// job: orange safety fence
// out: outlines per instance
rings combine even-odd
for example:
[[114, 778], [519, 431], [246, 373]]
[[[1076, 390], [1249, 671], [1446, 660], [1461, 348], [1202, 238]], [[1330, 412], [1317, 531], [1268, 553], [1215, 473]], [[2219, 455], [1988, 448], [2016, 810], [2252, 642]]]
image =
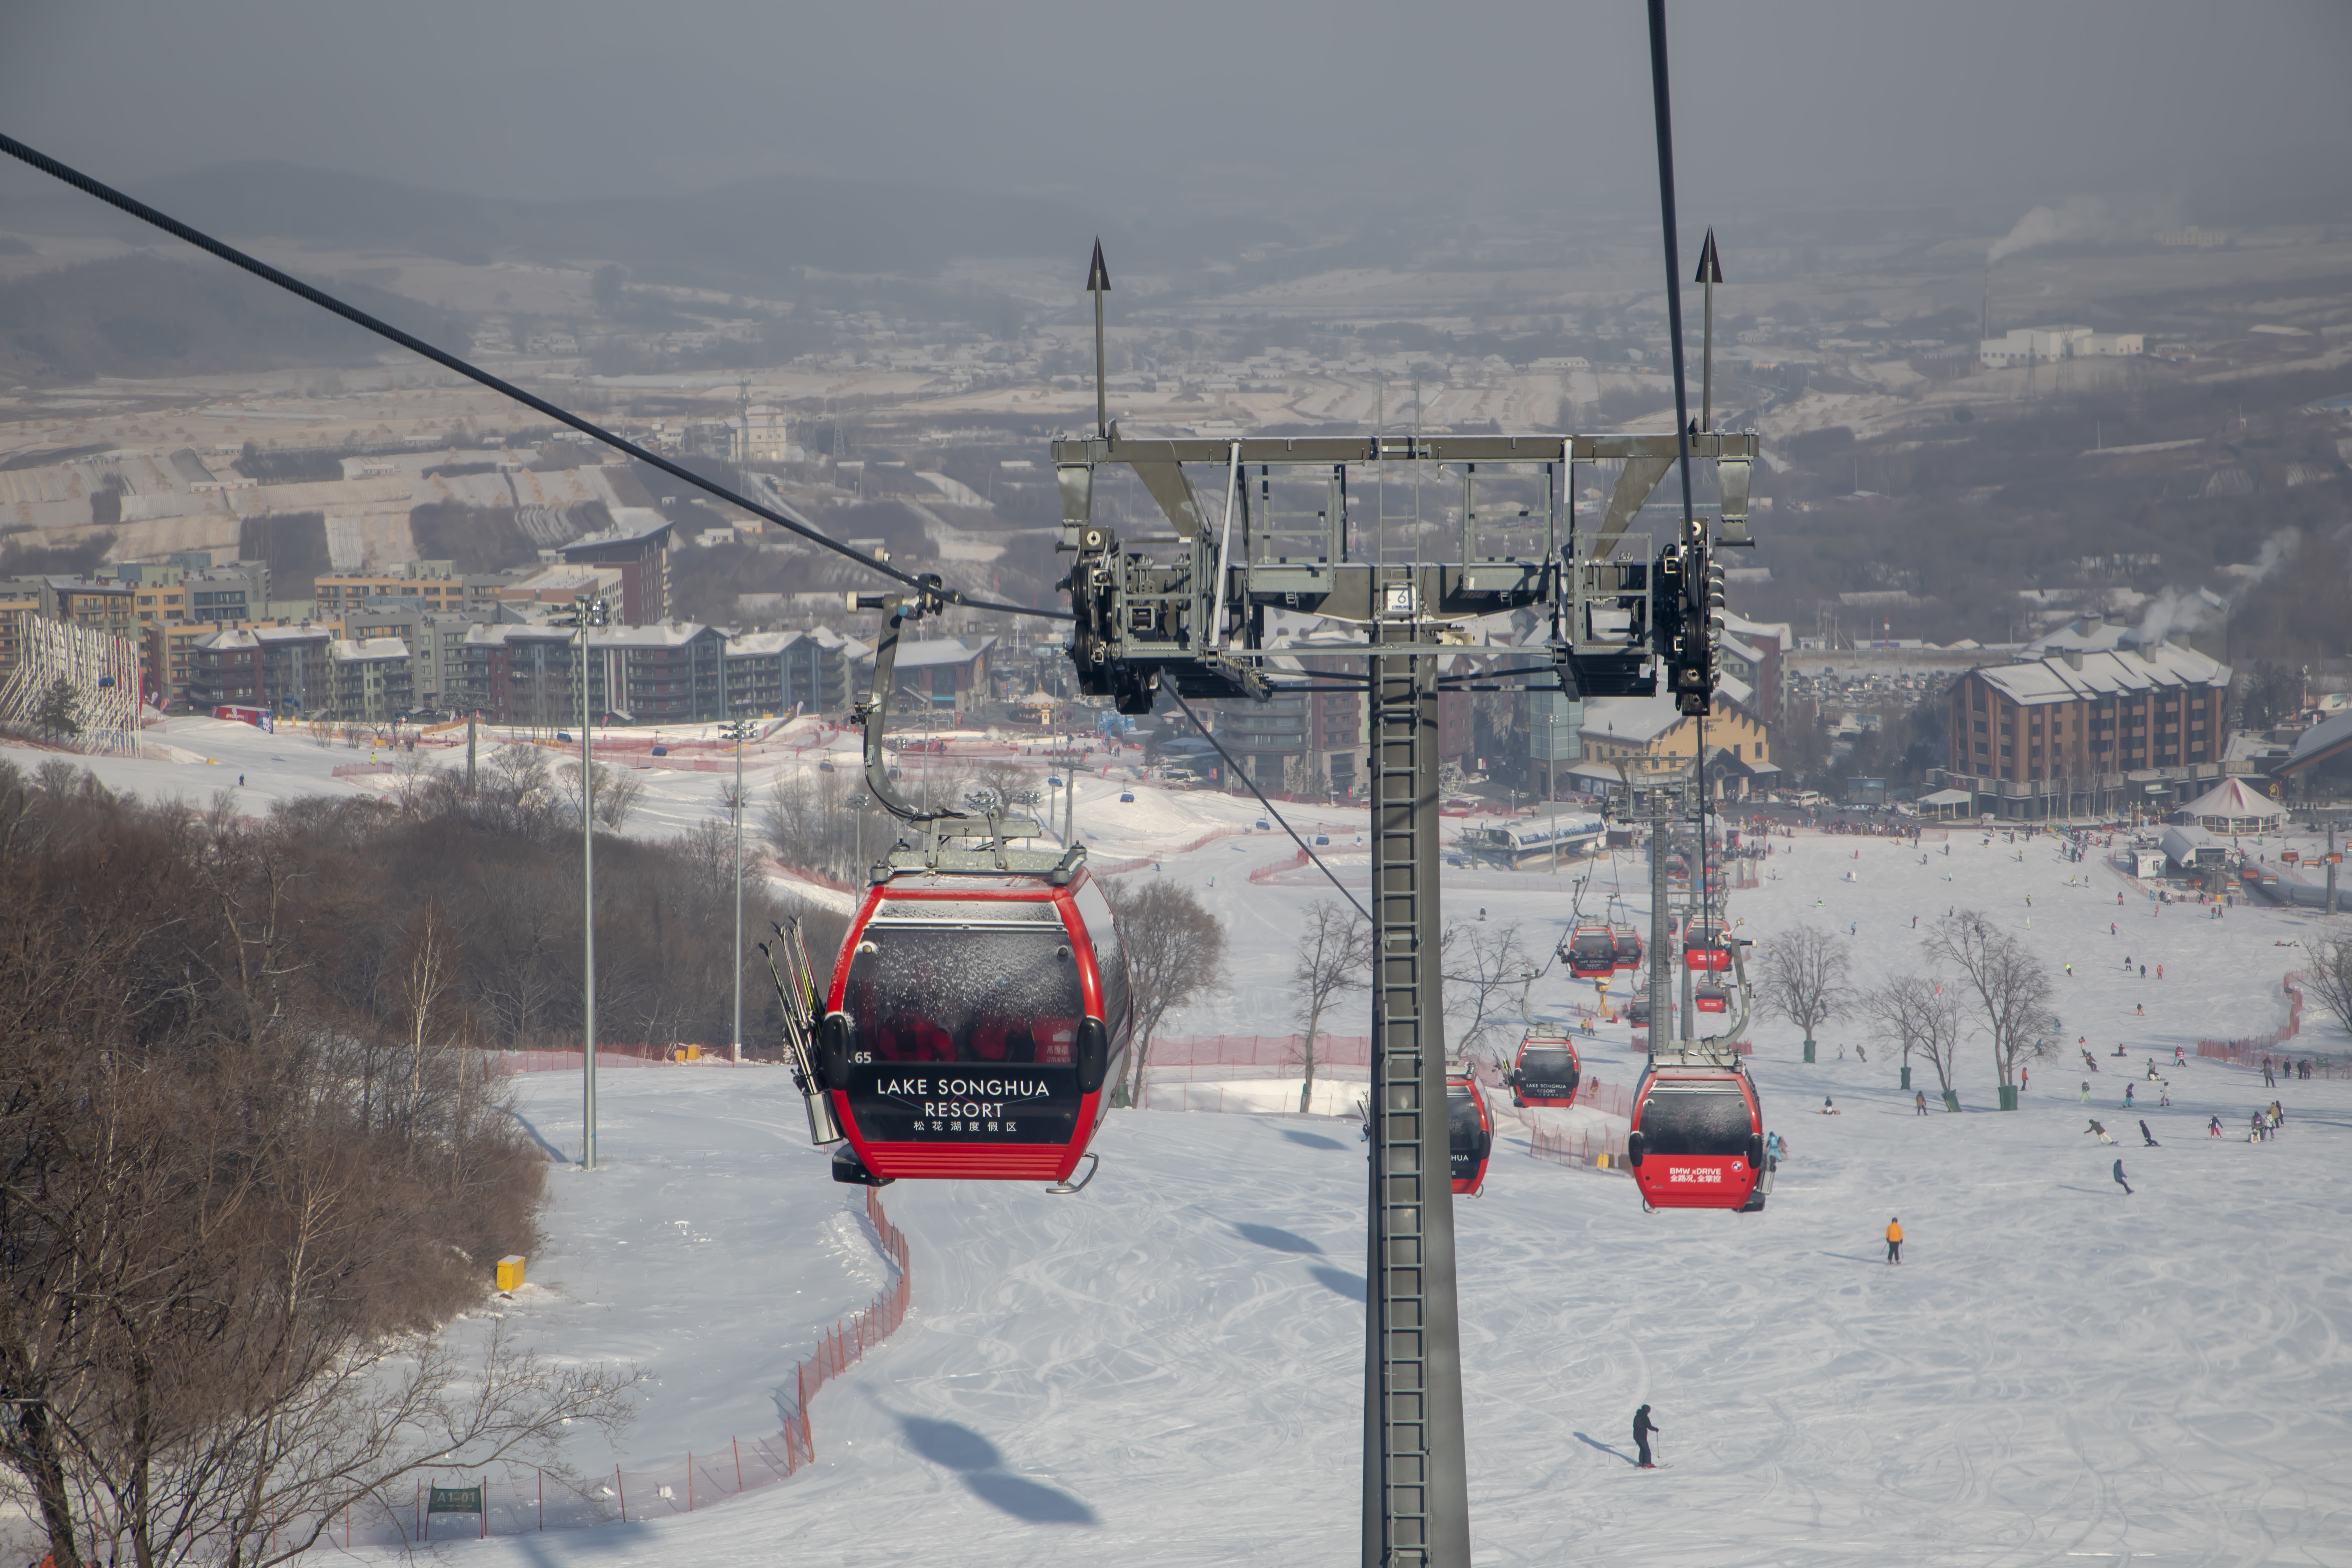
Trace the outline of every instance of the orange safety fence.
[[1558, 1131], [1538, 1127], [1531, 1130], [1529, 1151], [1531, 1157], [1562, 1165], [1602, 1168], [1631, 1176], [1631, 1168], [1624, 1163], [1627, 1152], [1625, 1133], [1600, 1130]]
[[[1216, 1035], [1156, 1037], [1150, 1042], [1148, 1066], [1153, 1072], [1164, 1068], [1217, 1065], [1271, 1068], [1279, 1077], [1299, 1070], [1303, 1058], [1301, 1034], [1276, 1035]], [[1318, 1066], [1370, 1067], [1370, 1036], [1317, 1035], [1316, 1056]]]
[[1247, 879], [1254, 884], [1262, 884], [1283, 873], [1303, 868], [1308, 863], [1308, 857], [1306, 850], [1300, 848], [1286, 859], [1264, 865], [1247, 873]]
[[825, 1331], [814, 1352], [794, 1368], [793, 1405], [779, 1433], [748, 1442], [730, 1436], [725, 1444], [690, 1451], [677, 1462], [635, 1469], [620, 1468], [587, 1479], [584, 1491], [549, 1483], [544, 1473], [529, 1465], [502, 1465], [488, 1470], [454, 1470], [418, 1480], [413, 1499], [361, 1505], [330, 1520], [321, 1543], [403, 1545], [433, 1538], [436, 1518], [425, 1506], [426, 1489], [481, 1488], [482, 1512], [437, 1524], [443, 1537], [516, 1534], [684, 1514], [790, 1477], [816, 1457], [809, 1403], [820, 1389], [882, 1344], [905, 1320], [911, 1306], [910, 1253], [905, 1237], [888, 1219], [877, 1190], [866, 1189], [864, 1206], [877, 1242], [896, 1268], [896, 1277], [866, 1308]]
[[[2220, 1060], [2226, 1065], [2259, 1068], [2263, 1058], [2301, 1033], [2305, 997], [2300, 983], [2307, 983], [2309, 976], [2298, 970], [2282, 976], [2281, 990], [2285, 1001], [2286, 1019], [2272, 1031], [2227, 1040], [2200, 1039], [2196, 1052], [2200, 1058]], [[2319, 1054], [2311, 1058], [2327, 1076], [2337, 1076], [2332, 1058]]]

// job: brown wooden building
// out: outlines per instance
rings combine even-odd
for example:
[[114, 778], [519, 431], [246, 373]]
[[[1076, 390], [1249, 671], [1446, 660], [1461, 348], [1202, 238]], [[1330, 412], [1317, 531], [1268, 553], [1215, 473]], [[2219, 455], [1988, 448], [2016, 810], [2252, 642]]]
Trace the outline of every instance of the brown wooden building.
[[2058, 650], [2040, 658], [1973, 669], [1952, 686], [1949, 700], [1949, 783], [1979, 795], [1979, 810], [2009, 816], [2041, 816], [2170, 804], [2181, 792], [2200, 793], [2221, 776], [2230, 668], [2189, 648], [2159, 642], [2122, 645], [2107, 650]]

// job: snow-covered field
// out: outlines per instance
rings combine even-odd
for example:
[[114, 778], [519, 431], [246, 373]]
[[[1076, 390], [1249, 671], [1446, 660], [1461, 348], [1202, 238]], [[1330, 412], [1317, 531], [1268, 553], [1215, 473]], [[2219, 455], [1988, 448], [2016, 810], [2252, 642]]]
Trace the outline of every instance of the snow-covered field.
[[[1959, 1091], [1969, 1114], [1916, 1117], [1887, 1059], [1838, 1059], [1863, 1026], [1833, 1019], [1811, 1067], [1786, 1025], [1759, 1023], [1752, 1070], [1791, 1153], [1764, 1215], [1645, 1215], [1622, 1177], [1535, 1162], [1507, 1130], [1484, 1196], [1456, 1205], [1474, 1537], [1479, 1563], [2352, 1563], [2352, 1079], [2282, 1084], [2192, 1058], [2198, 1037], [2266, 1030], [2279, 1020], [2279, 980], [2319, 923], [2307, 913], [2152, 905], [2102, 865], [1961, 831], [1924, 847], [1808, 835], [1787, 840], [1731, 911], [1761, 943], [1800, 921], [1851, 931], [1858, 981], [1919, 963], [1912, 923], [1972, 906], [2032, 940], [2058, 973], [2064, 1029], [2101, 1053], [2089, 1109], [2065, 1060], [2040, 1064], [2019, 1114], [1997, 1114], [1989, 1051], [1972, 1042]], [[1346, 1121], [1129, 1111], [1105, 1130], [1102, 1174], [1075, 1199], [1024, 1186], [899, 1183], [882, 1195], [913, 1247], [914, 1310], [898, 1334], [814, 1401], [817, 1464], [791, 1479], [676, 1519], [436, 1546], [485, 1568], [599, 1563], [1291, 1563], [1356, 1559], [1364, 1263], [1362, 1147]], [[794, 1361], [887, 1278], [848, 1190], [831, 1184], [781, 1071], [709, 1065], [604, 1074], [598, 1172], [555, 1174], [548, 1247], [507, 1319], [554, 1352], [637, 1362], [654, 1375], [622, 1451], [583, 1447], [581, 1468], [647, 1466], [775, 1430]], [[1153, 854], [1226, 914], [1234, 948], [1232, 988], [1169, 1029], [1282, 1032], [1298, 910], [1332, 890], [1311, 868], [1248, 882], [1291, 847], [1260, 832], [1171, 853], [1216, 826], [1248, 829], [1255, 804], [1139, 788], [1130, 806], [1100, 779], [1081, 787], [1077, 822], [1100, 864]], [[235, 767], [253, 796], [333, 787], [327, 764], [351, 753], [174, 726], [165, 738], [220, 763], [98, 763], [110, 784], [200, 800]], [[1539, 952], [1567, 926], [1574, 880], [1590, 872], [1589, 913], [1616, 874], [1608, 859], [1560, 872], [1448, 871], [1448, 910], [1521, 924]], [[551, 1147], [577, 1153], [577, 1079], [544, 1074], [520, 1081], [520, 1111]], [[651, 773], [645, 831], [675, 831], [715, 803], [715, 777]], [[2173, 1106], [2122, 1110], [2123, 1073], [2179, 1043], [2193, 1060], [2168, 1072]], [[1309, 811], [1342, 879], [1362, 884], [1361, 815]], [[1644, 1402], [1661, 1426], [1662, 1473], [1632, 1469], [1628, 1424]], [[1553, 971], [1530, 996], [1538, 1016], [1571, 1017], [1591, 993]], [[1586, 1052], [1598, 1077], [1629, 1083], [1639, 1065], [1610, 1028]], [[2246, 1112], [2277, 1094], [2290, 1119], [2277, 1142], [2245, 1142]], [[2344, 1058], [2352, 1044], [2318, 1016], [2296, 1048]], [[1898, 1215], [1908, 1237], [1900, 1269], [1885, 1265], [1880, 1233]], [[2083, 1131], [2089, 1115], [2127, 1137], [2105, 1148]]]

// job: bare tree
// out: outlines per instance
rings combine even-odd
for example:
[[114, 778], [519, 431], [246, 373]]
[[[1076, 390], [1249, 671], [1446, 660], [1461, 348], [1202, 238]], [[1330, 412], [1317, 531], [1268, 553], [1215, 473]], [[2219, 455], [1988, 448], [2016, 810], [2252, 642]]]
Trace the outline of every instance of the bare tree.
[[[592, 764], [595, 816], [598, 823], [618, 833], [643, 796], [644, 785], [634, 771], [616, 770], [600, 763]], [[580, 793], [581, 764], [572, 762], [561, 769], [562, 784], [572, 808], [576, 813]]]
[[2331, 933], [2312, 943], [2312, 962], [2306, 973], [2305, 988], [2347, 1032], [2352, 1032], [2352, 926], [2340, 925]]
[[1880, 986], [1861, 991], [1853, 999], [1865, 1018], [1899, 1043], [1906, 1070], [1914, 1050], [1927, 1056], [1937, 1071], [1947, 1106], [1955, 1109], [1953, 1079], [1958, 1045], [1964, 1033], [1961, 999], [1951, 984], [1927, 974], [1906, 973]]
[[1143, 1085], [1152, 1036], [1167, 1013], [1223, 990], [1228, 942], [1223, 927], [1192, 891], [1163, 877], [1137, 883], [1103, 882], [1103, 889], [1111, 904], [1127, 963], [1135, 1023], [1131, 1068], [1116, 1103], [1135, 1104]]
[[1978, 1000], [1995, 1058], [2000, 1084], [2005, 1090], [2012, 1088], [2018, 1065], [2050, 1055], [2055, 1048], [2058, 1020], [2051, 1005], [2053, 992], [2047, 967], [2021, 942], [1990, 925], [1979, 912], [1965, 910], [1937, 922], [1921, 944], [1929, 958], [1957, 969]]
[[1832, 932], [1801, 924], [1764, 948], [1758, 966], [1757, 989], [1762, 1009], [1777, 1014], [1801, 1029], [1805, 1041], [1811, 1043], [1821, 1025], [1850, 998], [1848, 944]]
[[1470, 920], [1449, 921], [1441, 938], [1440, 963], [1449, 1016], [1468, 1016], [1454, 1046], [1465, 1057], [1483, 1044], [1489, 1031], [1507, 1021], [1497, 1015], [1535, 967], [1522, 942], [1518, 924]]
[[959, 785], [957, 798], [962, 809], [978, 813], [998, 808], [1008, 813], [1022, 806], [1034, 804], [1040, 797], [1038, 775], [1009, 758], [979, 763]]
[[1309, 905], [1296, 952], [1293, 981], [1295, 1016], [1305, 1026], [1301, 1050], [1304, 1071], [1299, 1110], [1303, 1115], [1309, 1110], [1315, 1078], [1319, 1026], [1326, 1008], [1345, 992], [1368, 988], [1371, 950], [1370, 925], [1359, 911], [1328, 900], [1319, 900]]

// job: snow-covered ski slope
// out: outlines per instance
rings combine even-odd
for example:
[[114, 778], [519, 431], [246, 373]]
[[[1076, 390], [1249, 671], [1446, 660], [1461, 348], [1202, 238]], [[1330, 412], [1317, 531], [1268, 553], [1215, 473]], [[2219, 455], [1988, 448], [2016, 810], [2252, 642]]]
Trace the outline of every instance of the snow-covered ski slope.
[[[2319, 924], [2307, 911], [2234, 910], [2221, 921], [2146, 901], [2104, 867], [1960, 831], [1925, 848], [1809, 835], [1787, 841], [1730, 911], [1761, 942], [1801, 920], [1853, 931], [1858, 981], [1917, 962], [1910, 921], [1971, 906], [2032, 939], [2056, 972], [2063, 1023], [2101, 1053], [2091, 1106], [2079, 1104], [2080, 1058], [2039, 1064], [2021, 1113], [1996, 1114], [1989, 1052], [1972, 1041], [1958, 1088], [1969, 1114], [1915, 1116], [1887, 1059], [1837, 1059], [1864, 1029], [1835, 1018], [1811, 1068], [1786, 1025], [1751, 1029], [1768, 1121], [1792, 1146], [1764, 1215], [1644, 1215], [1624, 1179], [1529, 1160], [1508, 1123], [1484, 1197], [1456, 1204], [1475, 1543], [1479, 1563], [2352, 1563], [2352, 1080], [2282, 1083], [2204, 1062], [2168, 1070], [2174, 1106], [2122, 1110], [2125, 1071], [2205, 1036], [2266, 1030], [2279, 1019], [2278, 982]], [[817, 1463], [793, 1479], [681, 1518], [436, 1547], [484, 1565], [824, 1563], [1303, 1563], [1356, 1560], [1360, 1443], [1364, 1163], [1346, 1121], [1145, 1112], [1116, 1115], [1100, 1142], [1102, 1174], [1075, 1199], [1030, 1188], [898, 1183], [883, 1198], [913, 1247], [914, 1311], [894, 1338], [814, 1400]], [[554, 1353], [638, 1361], [653, 1373], [641, 1419], [617, 1453], [583, 1439], [580, 1468], [650, 1466], [774, 1429], [793, 1362], [883, 1279], [848, 1190], [832, 1185], [780, 1071], [708, 1066], [604, 1074], [599, 1173], [560, 1170], [532, 1289], [501, 1310]], [[1290, 847], [1262, 834], [1214, 840], [1150, 872], [1194, 884], [1230, 921], [1234, 986], [1171, 1030], [1283, 1030], [1297, 910], [1332, 890], [1309, 868], [1247, 881]], [[1248, 827], [1255, 805], [1145, 790], [1125, 809], [1109, 783], [1081, 787], [1078, 821], [1101, 862], [1170, 851], [1216, 826]], [[1540, 952], [1570, 923], [1569, 888], [1590, 868], [1447, 873], [1449, 911], [1521, 922]], [[578, 1081], [551, 1074], [521, 1082], [522, 1110], [549, 1144], [577, 1153]], [[1342, 877], [1361, 887], [1360, 816], [1317, 812]], [[1572, 1016], [1591, 990], [1552, 971], [1530, 995], [1538, 1016]], [[1632, 1469], [1631, 1415], [1651, 1403], [1667, 1473]], [[1602, 1079], [1630, 1082], [1638, 1061], [1606, 1027], [1586, 1057]], [[2277, 1095], [2290, 1118], [2278, 1142], [2244, 1142], [2245, 1114]], [[2345, 1057], [2352, 1044], [2316, 1016], [2295, 1049]], [[165, 771], [197, 799], [221, 767], [100, 763]], [[716, 781], [685, 774], [669, 811], [705, 811]], [[1895, 1215], [1907, 1232], [1903, 1267], [1886, 1267], [1880, 1235]], [[2082, 1130], [2095, 1115], [2121, 1140], [2103, 1147]]]

